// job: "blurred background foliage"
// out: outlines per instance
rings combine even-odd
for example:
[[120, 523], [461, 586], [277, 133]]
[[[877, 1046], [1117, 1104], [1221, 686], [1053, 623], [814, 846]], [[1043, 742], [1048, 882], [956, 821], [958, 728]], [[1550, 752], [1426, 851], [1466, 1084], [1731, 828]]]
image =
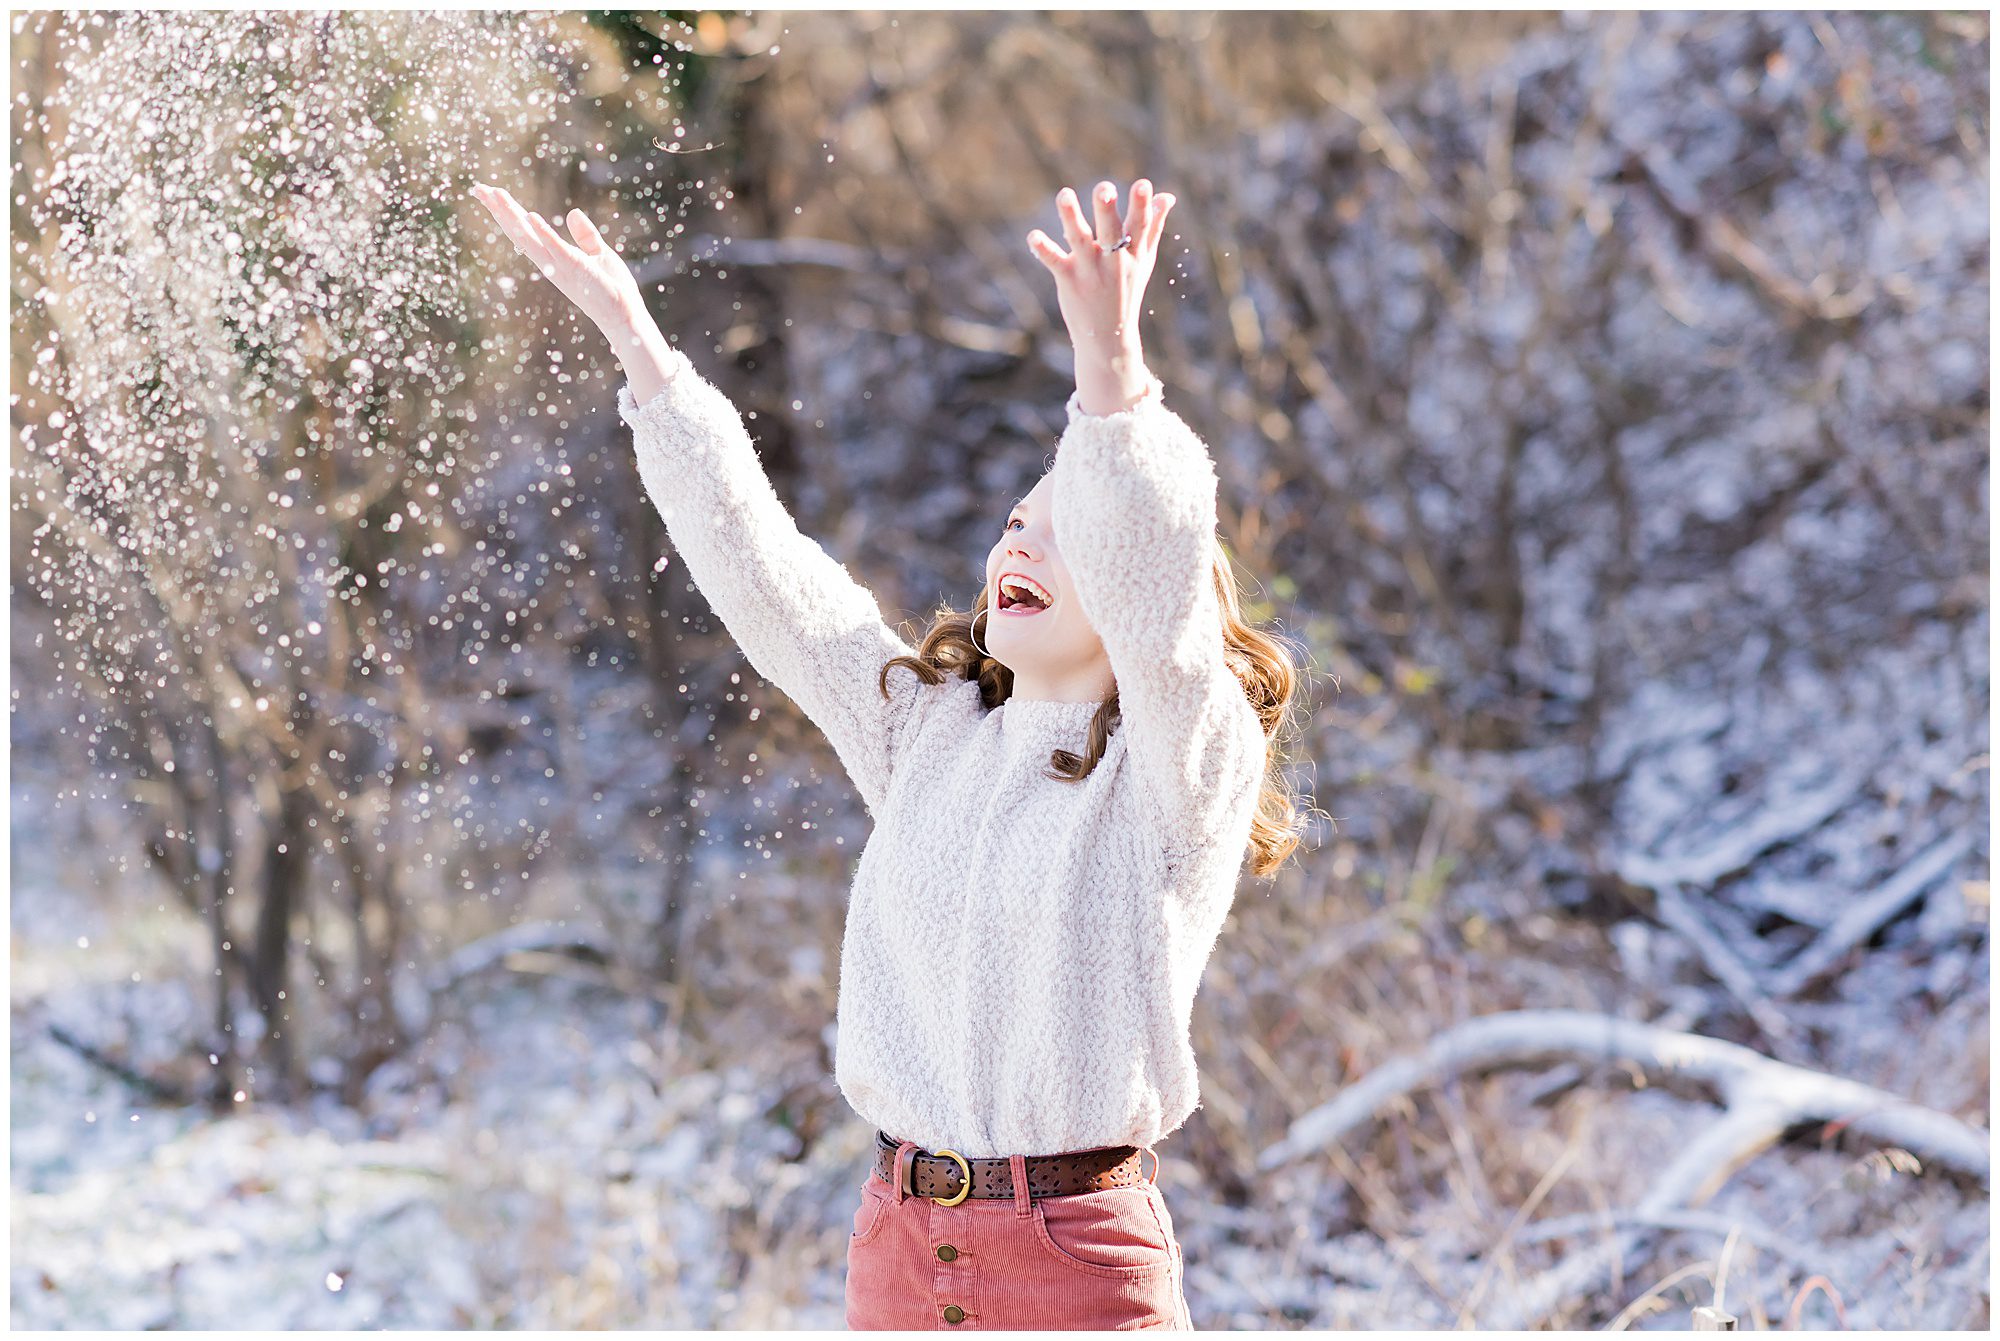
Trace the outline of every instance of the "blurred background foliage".
[[[1224, 536], [1309, 674], [1298, 778], [1333, 820], [1273, 883], [1246, 882], [1195, 1011], [1204, 1105], [1166, 1147], [1198, 1321], [1211, 1326], [1354, 1326], [1458, 1311], [1562, 1255], [1563, 1239], [1508, 1246], [1524, 1199], [1549, 1214], [1631, 1202], [1688, 1100], [1635, 1095], [1616, 1068], [1469, 1079], [1397, 1109], [1355, 1146], [1260, 1174], [1257, 1155], [1346, 1085], [1458, 1021], [1519, 1006], [1579, 1007], [1737, 1040], [1786, 1061], [1859, 1079], [1983, 1126], [1987, 1116], [1988, 23], [1985, 13], [851, 13], [584, 11], [566, 14], [15, 14], [13, 826], [16, 1086], [74, 1064], [160, 1111], [304, 1109], [409, 1147], [476, 1113], [438, 1156], [448, 1237], [505, 1227], [453, 1282], [308, 1306], [276, 1324], [837, 1325], [841, 1209], [869, 1143], [830, 1075], [843, 896], [867, 823], [824, 739], [748, 667], [683, 574], [633, 470], [609, 352], [492, 228], [465, 186], [498, 181], [546, 216], [581, 206], [640, 272], [660, 325], [741, 407], [781, 497], [913, 634], [934, 602], [969, 602], [993, 527], [1046, 464], [1072, 371], [1052, 288], [1023, 243], [1063, 187], [1145, 176], [1180, 198], [1145, 320], [1150, 363], [1218, 459]], [[1851, 1324], [1976, 1325], [1988, 1295], [1961, 1195], [1927, 1184], [1826, 1252]], [[564, 1130], [618, 1167], [549, 1213], [559, 1165], [478, 1058], [496, 1050], [578, 1104]], [[220, 1325], [137, 1267], [111, 1325]], [[1733, 1193], [1791, 1210], [1848, 1167], [1827, 1150]], [[1601, 1326], [1630, 1300], [1599, 1281], [1550, 1300], [1536, 1321]], [[1745, 1289], [1775, 1309], [1811, 1271], [1780, 1255]], [[72, 1275], [43, 1261], [42, 1317], [81, 1322]], [[66, 1110], [37, 1144], [60, 1164], [83, 1138]]]

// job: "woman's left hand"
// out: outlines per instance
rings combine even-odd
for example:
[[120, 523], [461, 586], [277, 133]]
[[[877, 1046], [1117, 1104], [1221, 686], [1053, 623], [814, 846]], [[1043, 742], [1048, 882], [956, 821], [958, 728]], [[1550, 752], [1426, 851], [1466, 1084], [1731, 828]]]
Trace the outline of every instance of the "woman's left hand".
[[1139, 323], [1146, 285], [1154, 268], [1165, 219], [1176, 199], [1169, 193], [1154, 195], [1150, 181], [1142, 177], [1133, 183], [1123, 224], [1117, 216], [1117, 189], [1109, 180], [1098, 184], [1094, 197], [1095, 229], [1085, 221], [1076, 192], [1065, 186], [1057, 195], [1057, 207], [1070, 251], [1065, 252], [1038, 228], [1026, 237], [1030, 248], [1055, 277], [1060, 309], [1081, 365], [1087, 361], [1106, 366], [1125, 361], [1139, 362]]

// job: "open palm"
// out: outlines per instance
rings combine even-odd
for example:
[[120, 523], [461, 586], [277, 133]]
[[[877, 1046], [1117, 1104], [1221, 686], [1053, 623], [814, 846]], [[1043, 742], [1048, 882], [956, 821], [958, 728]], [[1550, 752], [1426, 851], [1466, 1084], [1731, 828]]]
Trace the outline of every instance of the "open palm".
[[518, 249], [531, 257], [544, 275], [613, 341], [647, 317], [638, 283], [627, 264], [606, 242], [580, 209], [571, 209], [565, 218], [576, 241], [565, 240], [540, 214], [525, 210], [504, 188], [475, 183], [471, 194], [486, 206]]
[[1076, 192], [1065, 186], [1057, 195], [1057, 205], [1069, 251], [1065, 252], [1039, 228], [1031, 231], [1026, 239], [1031, 250], [1056, 278], [1060, 311], [1079, 354], [1110, 354], [1136, 345], [1146, 286], [1154, 269], [1165, 220], [1176, 199], [1171, 193], [1154, 194], [1148, 178], [1134, 181], [1124, 221], [1118, 218], [1116, 187], [1109, 181], [1099, 183], [1094, 194], [1095, 228], [1085, 221]]

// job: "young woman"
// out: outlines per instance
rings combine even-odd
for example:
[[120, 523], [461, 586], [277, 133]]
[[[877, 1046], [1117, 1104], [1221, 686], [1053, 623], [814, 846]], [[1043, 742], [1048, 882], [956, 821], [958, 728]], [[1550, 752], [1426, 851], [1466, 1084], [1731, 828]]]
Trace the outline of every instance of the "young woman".
[[836, 1082], [855, 1110], [878, 1128], [876, 1158], [861, 1194], [848, 1247], [847, 1322], [863, 1329], [1190, 1327], [1174, 1223], [1144, 1157], [1199, 1104], [1188, 1026], [1194, 997], [1248, 852], [1265, 875], [1298, 844], [1295, 806], [1276, 770], [1276, 739], [1295, 681], [1285, 648], [1241, 620], [1233, 571], [1216, 535], [1216, 476], [1205, 445], [1171, 409], [1140, 355], [1139, 316], [1172, 199], [1137, 181], [1121, 222], [1111, 182], [1097, 188], [1094, 229], [1068, 187], [1056, 199], [1068, 250], [1035, 229], [1026, 243], [1051, 274], [1076, 354], [1076, 385], [1052, 468], [999, 525], [971, 612], [939, 611], [920, 648], [906, 644], [847, 570], [799, 530], [770, 485], [737, 410], [657, 329], [629, 270], [579, 210], [568, 214], [569, 240], [498, 188], [474, 188], [510, 237], [603, 330], [627, 374], [617, 404], [634, 433], [639, 473], [691, 575], [757, 672], [783, 689], [830, 739], [875, 823], [852, 882], [840, 965]]

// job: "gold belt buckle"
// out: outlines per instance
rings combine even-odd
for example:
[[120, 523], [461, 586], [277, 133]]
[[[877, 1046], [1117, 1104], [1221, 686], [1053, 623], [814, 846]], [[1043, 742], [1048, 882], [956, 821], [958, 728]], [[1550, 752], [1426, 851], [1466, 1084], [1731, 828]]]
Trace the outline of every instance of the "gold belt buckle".
[[935, 1152], [938, 1156], [950, 1158], [957, 1162], [962, 1172], [963, 1186], [960, 1192], [954, 1197], [948, 1199], [939, 1197], [931, 1198], [935, 1204], [944, 1207], [954, 1207], [963, 1202], [969, 1195], [971, 1182], [969, 1165], [963, 1156], [954, 1151], [948, 1149]]

